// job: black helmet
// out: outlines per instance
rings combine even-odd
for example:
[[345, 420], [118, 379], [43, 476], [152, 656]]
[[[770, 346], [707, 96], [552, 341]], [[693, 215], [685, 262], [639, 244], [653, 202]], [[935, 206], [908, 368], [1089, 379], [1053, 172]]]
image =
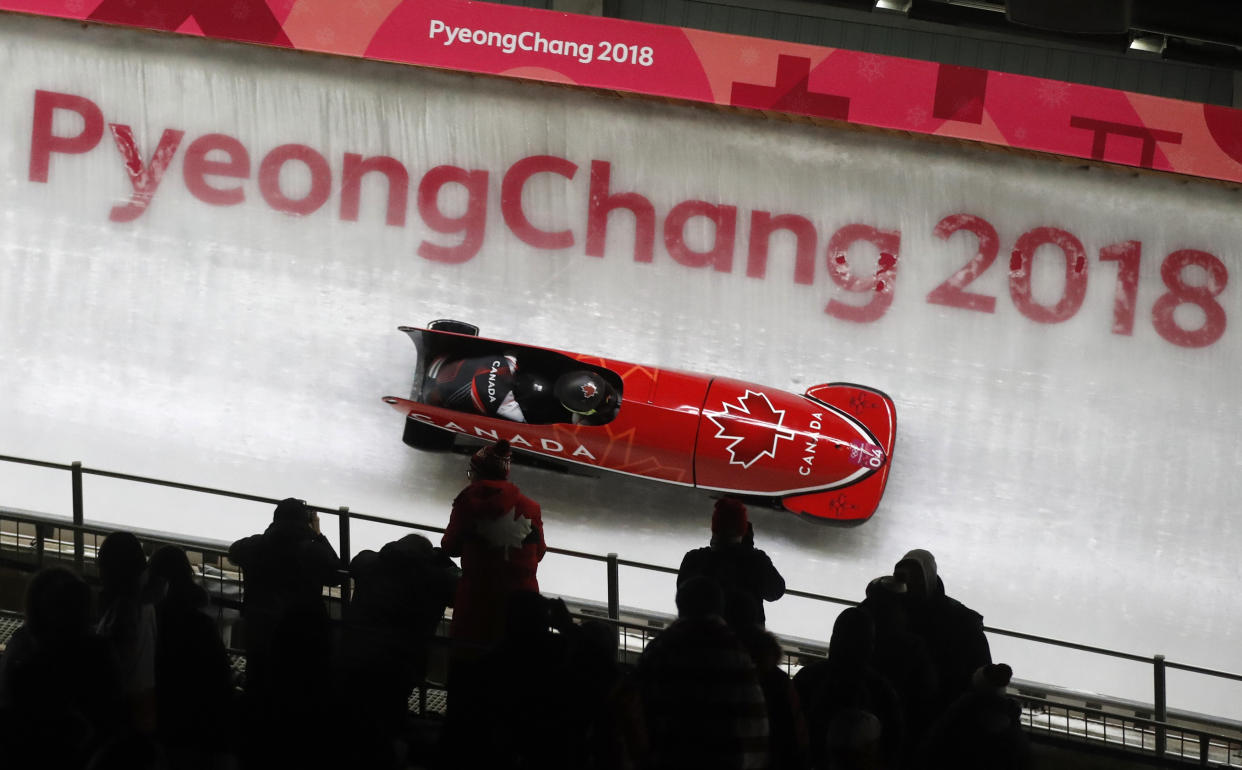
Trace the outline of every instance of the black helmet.
[[590, 415], [609, 403], [613, 394], [613, 390], [603, 377], [591, 371], [581, 370], [560, 375], [554, 386], [554, 394], [563, 406], [570, 411], [582, 415]]

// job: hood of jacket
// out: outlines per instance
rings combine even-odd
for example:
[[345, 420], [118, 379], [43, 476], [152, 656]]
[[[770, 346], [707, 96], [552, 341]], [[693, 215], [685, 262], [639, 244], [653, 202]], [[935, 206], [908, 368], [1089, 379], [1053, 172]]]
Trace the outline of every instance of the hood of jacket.
[[937, 566], [934, 556], [929, 551], [922, 549], [910, 550], [897, 564], [897, 567], [905, 566], [913, 566], [917, 568], [922, 577], [923, 595], [929, 598], [943, 595], [943, 589], [937, 573]]

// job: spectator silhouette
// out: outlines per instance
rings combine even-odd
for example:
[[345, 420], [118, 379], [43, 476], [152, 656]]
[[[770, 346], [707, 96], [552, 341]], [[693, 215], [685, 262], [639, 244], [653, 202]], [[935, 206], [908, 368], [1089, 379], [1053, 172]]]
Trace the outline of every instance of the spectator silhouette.
[[449, 704], [440, 744], [441, 761], [447, 766], [457, 765], [456, 753], [476, 748], [471, 731], [484, 704], [477, 661], [505, 635], [506, 613], [510, 597], [520, 592], [538, 593], [537, 568], [546, 551], [540, 506], [509, 481], [511, 454], [509, 442], [503, 440], [480, 449], [472, 456], [466, 473], [471, 483], [455, 497], [448, 525], [440, 543], [445, 554], [461, 558], [461, 574], [455, 593], [450, 633], [453, 645], [449, 685]]
[[650, 747], [648, 767], [654, 770], [682, 770], [686, 768], [711, 768], [718, 770], [768, 767], [768, 723], [765, 702], [755, 664], [735, 633], [723, 620], [724, 596], [719, 586], [708, 577], [696, 577], [685, 580], [677, 590], [678, 619], [649, 643], [639, 659], [637, 674], [646, 717]]
[[379, 552], [364, 550], [350, 562], [354, 589], [336, 662], [337, 690], [348, 707], [350, 734], [343, 761], [346, 766], [376, 768], [397, 767], [409, 748], [404, 741], [409, 713], [408, 700], [412, 691], [426, 676], [429, 644], [453, 596], [460, 571], [453, 562], [421, 534], [411, 534], [383, 546]]
[[768, 714], [770, 767], [774, 770], [802, 770], [810, 766], [808, 734], [800, 699], [790, 677], [781, 666], [783, 651], [777, 638], [767, 631], [751, 628], [740, 632], [741, 640], [756, 664]]
[[888, 679], [898, 694], [905, 722], [907, 747], [912, 746], [929, 723], [940, 714], [935, 711], [938, 683], [936, 671], [925, 643], [909, 630], [909, 623], [905, 601], [906, 585], [889, 574], [872, 580], [867, 586], [866, 597], [859, 607], [871, 617], [874, 623], [876, 636], [872, 663], [876, 670]]
[[195, 581], [193, 570], [185, 552], [176, 546], [162, 546], [153, 553], [147, 566], [148, 582], [159, 597], [156, 602], [157, 639], [155, 659], [157, 734], [172, 768], [213, 768], [230, 756], [232, 736], [235, 728], [231, 721], [234, 705], [231, 671], [227, 653], [215, 623], [205, 611], [208, 604], [207, 592]]
[[571, 683], [577, 674], [568, 668], [569, 640], [576, 632], [563, 601], [547, 599], [534, 592], [514, 591], [506, 604], [505, 629], [502, 638], [476, 665], [476, 706], [472, 711], [471, 741], [462, 747], [463, 753], [456, 758], [461, 766], [485, 768], [536, 768], [543, 770], [576, 770], [580, 765], [575, 750], [579, 736], [573, 726], [580, 704], [574, 700]]
[[934, 770], [1025, 770], [1029, 765], [1029, 745], [1020, 720], [1021, 711], [1018, 702], [1004, 693], [1012, 675], [1012, 669], [1006, 664], [989, 664], [980, 667], [973, 675], [971, 689], [955, 701], [946, 712], [929, 730], [922, 753], [926, 760], [924, 766]]
[[518, 591], [538, 592], [537, 568], [546, 551], [540, 507], [509, 481], [510, 445], [502, 440], [477, 451], [471, 458], [468, 474], [471, 483], [456, 497], [441, 545], [447, 555], [461, 558], [462, 575], [457, 587], [450, 633], [454, 642], [485, 646], [494, 644], [503, 632], [506, 606], [509, 596]]
[[304, 501], [290, 497], [277, 504], [272, 522], [264, 532], [232, 543], [228, 557], [244, 571], [242, 618], [245, 622], [246, 667], [245, 742], [243, 753], [251, 767], [293, 766], [320, 767], [330, 760], [322, 745], [306, 740], [307, 726], [321, 719], [331, 695], [331, 632], [322, 588], [340, 583], [338, 555], [318, 529], [318, 516]]
[[577, 752], [580, 759], [578, 766], [584, 770], [632, 770], [646, 754], [647, 743], [641, 700], [631, 672], [618, 662], [618, 636], [616, 627], [599, 620], [586, 620], [577, 626], [577, 632], [571, 637], [569, 669], [572, 673], [570, 701], [576, 705], [568, 734], [579, 736]]
[[338, 574], [339, 558], [327, 539], [318, 532], [318, 516], [303, 500], [288, 497], [276, 506], [272, 522], [262, 534], [253, 535], [234, 542], [229, 548], [229, 559], [243, 570], [244, 591], [242, 613], [245, 623], [246, 669], [247, 694], [264, 697], [269, 694], [270, 667], [281, 652], [274, 648], [279, 628], [290, 618], [297, 616], [322, 616], [325, 622], [327, 618], [322, 595], [323, 587], [341, 583]]
[[108, 644], [93, 633], [90, 624], [90, 589], [76, 574], [58, 566], [36, 572], [27, 589], [24, 624], [13, 634], [0, 661], [0, 750], [6, 768], [56, 770], [81, 767], [97, 748], [111, 738], [119, 726], [118, 713], [123, 702], [119, 672]]
[[155, 691], [156, 617], [151, 595], [144, 591], [143, 578], [147, 561], [141, 543], [131, 532], [113, 532], [106, 537], [100, 546], [97, 558], [101, 588], [99, 599], [101, 612], [96, 631], [111, 645], [119, 667], [123, 691], [128, 704], [129, 724], [134, 729], [149, 736], [155, 732]]
[[678, 587], [693, 577], [706, 577], [715, 581], [724, 592], [724, 618], [736, 630], [755, 625], [762, 628], [765, 624], [763, 601], [775, 601], [785, 593], [785, 581], [765, 552], [754, 547], [753, 528], [749, 523], [745, 504], [731, 498], [722, 498], [716, 502], [712, 519], [712, 538], [709, 546], [691, 550], [684, 555], [677, 577]]
[[937, 714], [970, 689], [972, 674], [981, 666], [991, 663], [990, 649], [983, 627], [982, 616], [960, 602], [947, 596], [933, 555], [925, 550], [917, 549], [909, 552], [895, 565], [894, 576], [906, 585], [906, 604], [911, 631], [924, 641], [936, 672], [939, 690], [935, 701]]
[[805, 705], [813, 762], [817, 766], [823, 766], [828, 760], [828, 738], [833, 732], [834, 724], [841, 715], [853, 711], [865, 712], [877, 719], [880, 726], [879, 740], [885, 763], [896, 766], [903, 748], [904, 722], [898, 695], [889, 681], [871, 665], [875, 639], [874, 622], [866, 612], [856, 606], [842, 610], [834, 623], [827, 660], [804, 667], [794, 678], [799, 695]]

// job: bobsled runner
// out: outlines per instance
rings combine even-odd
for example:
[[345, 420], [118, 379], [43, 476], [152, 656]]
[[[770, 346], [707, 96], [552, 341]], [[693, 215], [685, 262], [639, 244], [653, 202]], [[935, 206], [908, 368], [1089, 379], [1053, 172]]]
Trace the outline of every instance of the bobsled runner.
[[449, 450], [458, 442], [509, 440], [514, 450], [560, 466], [579, 466], [697, 488], [781, 508], [823, 522], [859, 523], [873, 516], [885, 491], [895, 440], [896, 417], [893, 400], [880, 390], [849, 383], [819, 384], [799, 395], [735, 379], [695, 374], [477, 336], [477, 326], [441, 319], [424, 328], [400, 327], [416, 345], [417, 359], [410, 398], [387, 396], [383, 400], [405, 416], [404, 443], [423, 450]]

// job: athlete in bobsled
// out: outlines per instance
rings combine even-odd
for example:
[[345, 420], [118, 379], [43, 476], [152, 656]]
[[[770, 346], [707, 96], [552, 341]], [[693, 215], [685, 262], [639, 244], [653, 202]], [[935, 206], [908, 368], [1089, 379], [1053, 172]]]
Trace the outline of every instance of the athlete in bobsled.
[[515, 421], [542, 424], [561, 422], [591, 425], [604, 424], [613, 418], [619, 405], [615, 390], [598, 374], [585, 370], [572, 371], [559, 376], [551, 387], [541, 374], [520, 369], [516, 353], [508, 352], [492, 356], [474, 357], [453, 360], [448, 356], [440, 356], [431, 362], [427, 371], [426, 402], [431, 405]]

